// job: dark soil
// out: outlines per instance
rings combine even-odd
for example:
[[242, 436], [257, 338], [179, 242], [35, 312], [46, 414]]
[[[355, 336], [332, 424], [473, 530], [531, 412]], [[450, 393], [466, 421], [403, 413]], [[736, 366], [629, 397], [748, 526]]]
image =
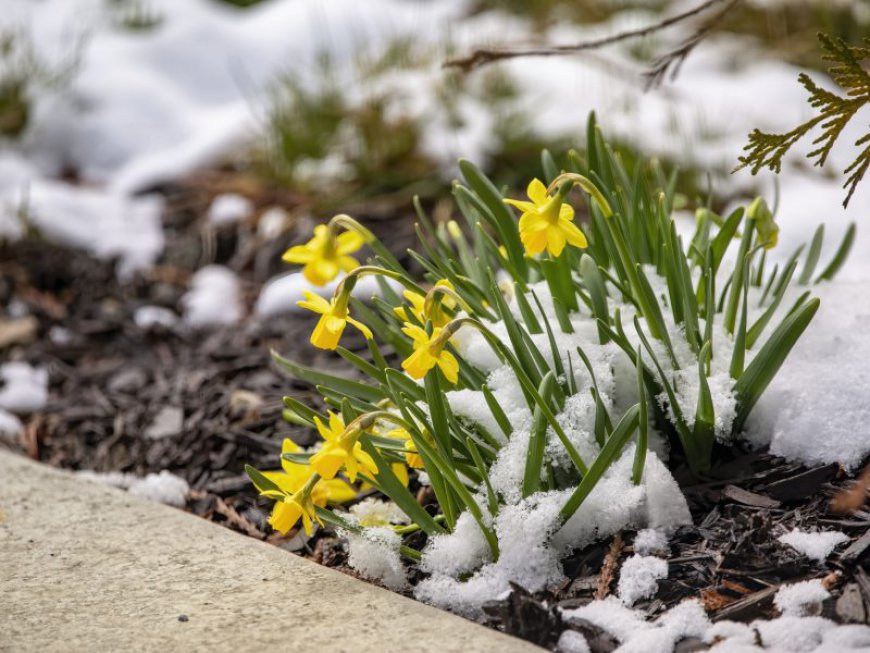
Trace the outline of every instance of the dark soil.
[[[50, 403], [44, 411], [27, 417], [24, 438], [10, 445], [37, 459], [62, 468], [129, 472], [141, 475], [166, 469], [186, 479], [192, 488], [187, 507], [193, 513], [350, 573], [343, 544], [326, 530], [309, 539], [296, 532], [283, 537], [267, 527], [268, 503], [260, 499], [242, 471], [246, 463], [262, 469], [276, 469], [282, 439], [289, 436], [304, 446], [313, 442], [316, 434], [281, 421], [282, 395], [317, 404], [314, 389], [284, 376], [270, 363], [270, 348], [304, 363], [352, 372], [335, 356], [321, 354], [306, 343], [314, 320], [300, 315], [263, 319], [251, 316], [235, 326], [196, 331], [182, 325], [142, 329], [133, 321], [135, 310], [142, 305], [160, 305], [180, 313], [179, 301], [195, 269], [214, 262], [230, 266], [242, 279], [249, 308], [267, 279], [282, 270], [280, 254], [290, 244], [305, 239], [313, 224], [291, 196], [252, 194], [259, 207], [281, 202], [291, 210], [292, 223], [282, 237], [265, 243], [256, 236], [256, 220], [216, 231], [206, 228], [201, 217], [213, 194], [227, 190], [224, 178], [214, 172], [162, 191], [167, 197], [167, 250], [156, 268], [119, 283], [112, 264], [35, 238], [0, 247], [0, 336], [14, 325], [21, 332], [0, 347], [4, 360], [23, 360], [50, 370]], [[668, 553], [669, 574], [653, 600], [637, 605], [654, 616], [689, 597], [701, 599], [712, 619], [750, 620], [774, 615], [772, 596], [783, 583], [822, 577], [833, 593], [822, 614], [840, 622], [867, 622], [870, 609], [870, 512], [864, 512], [864, 489], [857, 490], [846, 513], [832, 511], [829, 501], [852, 482], [836, 465], [807, 469], [763, 454], [732, 451], [701, 485], [680, 472], [696, 525], [681, 529], [671, 540]], [[616, 585], [620, 563], [632, 553], [633, 533], [628, 532], [577, 553], [565, 562], [566, 582], [533, 595], [518, 586], [507, 599], [487, 605], [489, 625], [553, 649], [564, 628], [582, 629], [594, 651], [612, 651], [618, 643], [593, 627], [567, 626], [558, 608], [574, 608], [610, 592]], [[819, 566], [776, 541], [778, 535], [794, 527], [842, 530], [853, 540]], [[413, 220], [391, 206], [369, 206], [355, 211], [396, 251], [403, 251], [413, 240]], [[679, 650], [703, 650], [707, 645], [684, 640]], [[156, 424], [162, 427], [162, 437], [148, 437]], [[348, 347], [364, 346], [349, 332]]]

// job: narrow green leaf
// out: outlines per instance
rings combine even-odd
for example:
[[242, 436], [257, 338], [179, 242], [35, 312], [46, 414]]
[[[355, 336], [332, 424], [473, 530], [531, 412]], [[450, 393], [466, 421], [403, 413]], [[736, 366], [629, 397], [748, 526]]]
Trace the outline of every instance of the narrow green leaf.
[[[545, 449], [547, 440], [547, 421], [539, 406], [534, 410], [522, 484], [522, 496], [527, 497], [539, 490]], [[553, 372], [548, 372], [539, 386], [538, 391], [543, 400], [547, 403], [551, 402], [553, 389], [556, 384]]]
[[735, 384], [734, 390], [738, 400], [738, 410], [734, 421], [733, 432], [740, 433], [752, 409], [783, 363], [791, 350], [810, 322], [819, 308], [820, 302], [818, 298], [813, 298], [785, 319], [775, 330]]
[[824, 223], [819, 225], [815, 232], [809, 248], [803, 269], [798, 281], [799, 285], [808, 285], [811, 280], [820, 256], [822, 246], [824, 238]]
[[856, 230], [856, 225], [853, 221], [849, 226], [843, 240], [831, 261], [819, 276], [815, 279], [815, 283], [825, 280], [830, 280], [834, 278], [847, 258], [854, 242]]
[[337, 376], [298, 364], [283, 357], [272, 349], [271, 355], [274, 362], [281, 368], [290, 373], [294, 377], [312, 384], [323, 385], [334, 391], [371, 402], [376, 402], [384, 398], [382, 391], [378, 388], [362, 383]]
[[605, 472], [616, 459], [637, 428], [640, 410], [637, 404], [627, 410], [602, 449], [577, 487], [561, 510], [560, 515], [563, 525], [575, 513], [597, 484]]

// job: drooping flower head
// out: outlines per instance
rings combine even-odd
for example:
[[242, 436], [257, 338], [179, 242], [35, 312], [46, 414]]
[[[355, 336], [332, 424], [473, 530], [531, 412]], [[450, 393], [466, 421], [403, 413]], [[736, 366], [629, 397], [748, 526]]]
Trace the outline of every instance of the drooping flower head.
[[339, 414], [330, 412], [327, 426], [316, 416], [315, 421], [318, 431], [325, 441], [321, 449], [310, 458], [310, 465], [325, 479], [333, 479], [340, 470], [344, 467], [347, 477], [354, 483], [360, 470], [372, 477], [378, 474], [377, 466], [371, 456], [363, 450], [359, 441], [362, 431], [348, 431], [342, 418]]
[[297, 302], [299, 306], [321, 315], [310, 338], [311, 344], [321, 349], [334, 350], [338, 345], [342, 334], [348, 322], [355, 327], [368, 339], [372, 339], [373, 335], [369, 328], [360, 322], [349, 316], [348, 303], [348, 298], [342, 294], [338, 297], [334, 297], [329, 301], [310, 291], [304, 291], [305, 300]]
[[365, 243], [365, 239], [361, 234], [354, 231], [346, 231], [336, 235], [333, 229], [326, 225], [315, 226], [313, 238], [304, 244], [292, 247], [284, 253], [282, 260], [289, 263], [303, 264], [303, 275], [313, 285], [322, 286], [331, 281], [342, 271], [349, 272], [359, 266], [359, 262], [350, 255], [360, 249]]
[[573, 222], [574, 208], [564, 202], [564, 196], [558, 192], [553, 196], [548, 196], [546, 186], [536, 177], [528, 184], [527, 195], [531, 201], [523, 201], [507, 199], [503, 201], [523, 211], [519, 223], [520, 238], [525, 248], [527, 255], [532, 256], [539, 254], [546, 250], [554, 257], [559, 257], [567, 243], [584, 249], [588, 245], [586, 237]]
[[407, 465], [415, 469], [424, 469], [424, 464], [422, 458], [418, 452], [409, 432], [404, 428], [399, 427], [389, 431], [386, 435], [390, 437], [404, 441], [404, 456]]
[[[425, 309], [426, 297], [410, 290], [405, 290], [402, 295], [409, 302], [409, 307], [402, 306], [396, 307], [393, 311], [396, 316], [406, 322], [410, 321], [407, 312], [408, 307], [411, 313], [422, 325], [431, 320], [434, 327], [443, 327], [452, 317], [442, 310], [441, 306], [453, 310], [456, 306], [456, 301], [451, 297], [443, 297], [438, 308], [427, 313]], [[435, 287], [442, 287], [454, 290], [453, 284], [447, 279], [442, 279], [435, 283]]]
[[412, 339], [414, 352], [402, 362], [402, 367], [414, 379], [422, 379], [433, 368], [437, 365], [450, 383], [455, 384], [458, 380], [459, 365], [457, 359], [449, 352], [445, 350], [448, 338], [439, 337], [444, 328], [434, 328], [431, 337], [422, 327], [406, 323], [402, 331]]
[[276, 496], [268, 492], [263, 494], [277, 499], [268, 522], [274, 529], [282, 533], [287, 533], [302, 517], [306, 532], [310, 534], [313, 519], [317, 519], [314, 506], [325, 507], [327, 503], [340, 504], [352, 500], [356, 495], [356, 491], [346, 482], [340, 479], [322, 480], [315, 482], [307, 493], [302, 491], [315, 472], [309, 465], [295, 462], [283, 458], [283, 454], [301, 453], [300, 447], [286, 437], [282, 446], [282, 470], [263, 472], [264, 476], [274, 483], [282, 491]]

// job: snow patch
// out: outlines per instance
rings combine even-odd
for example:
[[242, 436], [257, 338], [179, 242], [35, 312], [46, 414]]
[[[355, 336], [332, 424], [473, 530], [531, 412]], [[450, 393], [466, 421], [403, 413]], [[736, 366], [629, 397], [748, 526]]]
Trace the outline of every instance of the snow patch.
[[348, 564], [366, 578], [381, 581], [387, 588], [397, 591], [405, 589], [407, 585], [407, 576], [400, 555], [401, 536], [388, 527], [364, 528], [361, 533], [341, 530], [342, 536], [346, 538], [348, 543]]
[[159, 474], [152, 473], [142, 478], [129, 473], [117, 472], [101, 473], [87, 470], [77, 472], [78, 476], [84, 479], [127, 490], [131, 495], [177, 507], [185, 507], [189, 486], [185, 480], [163, 469]]
[[668, 573], [668, 564], [666, 560], [653, 556], [633, 555], [624, 562], [620, 570], [617, 593], [621, 601], [627, 606], [631, 606], [637, 601], [643, 598], [648, 598], [654, 595], [658, 587], [658, 581], [667, 577]]
[[0, 365], [0, 409], [14, 413], [29, 413], [42, 410], [48, 402], [48, 371], [22, 362], [10, 362]]
[[823, 585], [821, 580], [815, 579], [782, 586], [774, 597], [774, 603], [784, 617], [800, 617], [812, 614], [817, 615], [821, 609], [821, 603], [830, 597], [830, 593]]
[[184, 310], [184, 322], [193, 327], [235, 324], [241, 319], [243, 314], [238, 279], [233, 271], [223, 266], [209, 265], [196, 272], [192, 277], [190, 290], [180, 299]]
[[808, 532], [795, 528], [789, 532], [778, 537], [778, 541], [790, 546], [807, 557], [821, 563], [826, 559], [837, 546], [849, 541], [849, 537], [844, 533], [836, 531]]

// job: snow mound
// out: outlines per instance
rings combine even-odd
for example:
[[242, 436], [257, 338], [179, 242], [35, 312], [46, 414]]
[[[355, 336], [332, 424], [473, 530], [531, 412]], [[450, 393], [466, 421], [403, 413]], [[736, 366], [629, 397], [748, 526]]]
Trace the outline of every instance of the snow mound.
[[837, 531], [815, 532], [808, 532], [795, 528], [793, 530], [778, 537], [778, 541], [790, 546], [807, 557], [821, 563], [826, 559], [837, 546], [849, 541], [849, 537], [845, 534]]
[[361, 533], [342, 531], [342, 535], [348, 540], [348, 564], [366, 578], [381, 581], [387, 588], [397, 591], [405, 589], [407, 585], [406, 573], [400, 556], [399, 549], [401, 542], [401, 536], [388, 527], [365, 528]]
[[23, 432], [23, 425], [20, 419], [15, 415], [0, 408], [0, 438], [12, 442]]
[[[433, 574], [415, 587], [415, 594], [420, 600], [470, 616], [479, 614], [481, 605], [509, 590], [511, 581], [534, 593], [564, 578], [560, 561], [564, 555], [631, 525], [668, 529], [692, 522], [688, 507], [675, 481], [654, 453], [649, 452], [641, 484], [633, 485], [629, 479], [635, 450], [631, 444], [607, 471], [577, 511], [559, 529], [559, 512], [572, 493], [572, 489], [537, 493], [517, 503], [503, 506], [493, 522], [499, 545], [499, 559], [495, 562], [489, 561], [489, 551], [482, 537], [474, 534], [475, 523], [466, 516], [461, 528], [452, 534], [433, 536], [423, 553], [422, 568]], [[477, 569], [466, 579], [464, 573]]]
[[812, 614], [817, 615], [820, 611], [822, 602], [831, 596], [820, 580], [814, 579], [783, 586], [777, 592], [774, 598], [774, 603], [784, 617], [800, 617]]
[[0, 366], [0, 409], [15, 413], [28, 413], [42, 410], [48, 402], [48, 371], [41, 368], [33, 367], [26, 363], [20, 362], [9, 362]]
[[633, 555], [624, 562], [620, 570], [617, 593], [621, 601], [628, 606], [632, 606], [636, 601], [653, 596], [658, 588], [658, 581], [667, 577], [668, 573], [668, 564], [666, 560], [653, 556], [647, 556]]
[[234, 224], [244, 220], [252, 214], [254, 207], [251, 201], [245, 197], [234, 193], [227, 193], [215, 197], [208, 210], [207, 218], [210, 224], [216, 226], [222, 226]]
[[190, 290], [180, 299], [184, 310], [184, 322], [193, 327], [234, 324], [243, 317], [238, 277], [228, 268], [216, 265], [209, 265], [196, 272], [192, 278]]
[[755, 408], [747, 424], [747, 435], [759, 445], [770, 444], [770, 453], [811, 466], [837, 462], [851, 470], [856, 469], [870, 452], [870, 439], [867, 435], [867, 425], [870, 421], [870, 364], [870, 342], [866, 327], [870, 314], [870, 294], [865, 283], [851, 283], [837, 281], [818, 285], [813, 289], [821, 298], [820, 309]]
[[185, 507], [189, 486], [185, 480], [165, 470], [157, 474], [149, 474], [143, 478], [128, 473], [118, 472], [101, 473], [88, 470], [76, 472], [80, 478], [127, 490], [131, 495], [177, 507]]

